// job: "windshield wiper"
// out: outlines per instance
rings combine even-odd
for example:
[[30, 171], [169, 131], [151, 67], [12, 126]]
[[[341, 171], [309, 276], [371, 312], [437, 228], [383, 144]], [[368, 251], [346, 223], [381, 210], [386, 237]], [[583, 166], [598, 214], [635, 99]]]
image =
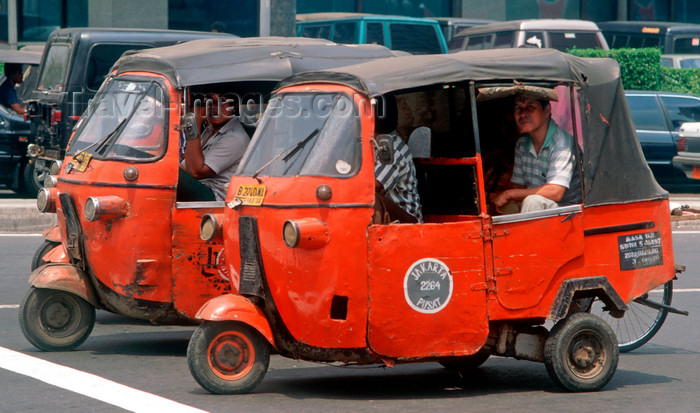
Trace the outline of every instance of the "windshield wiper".
[[252, 177], [256, 179], [259, 174], [265, 169], [278, 159], [284, 155], [283, 161], [286, 162], [296, 153], [304, 147], [313, 137], [317, 135], [320, 129], [316, 127], [309, 135], [303, 139], [295, 143], [281, 152], [266, 163], [254, 173]]
[[98, 143], [95, 149], [95, 153], [99, 153], [100, 155], [104, 155], [104, 151], [110, 146], [113, 140], [118, 134], [121, 130], [123, 126], [129, 117], [125, 117], [117, 126], [117, 127], [104, 138], [100, 141], [96, 143]]

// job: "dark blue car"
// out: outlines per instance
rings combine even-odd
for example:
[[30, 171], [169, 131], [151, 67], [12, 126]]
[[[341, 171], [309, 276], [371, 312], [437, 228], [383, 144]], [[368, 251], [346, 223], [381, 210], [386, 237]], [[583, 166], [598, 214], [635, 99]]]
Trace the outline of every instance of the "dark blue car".
[[682, 185], [693, 185], [697, 186], [697, 182], [690, 181], [681, 170], [674, 168], [672, 161], [678, 152], [678, 132], [681, 125], [685, 122], [700, 122], [700, 97], [695, 95], [669, 92], [627, 91], [625, 93], [644, 155], [658, 182], [667, 189], [673, 186]]

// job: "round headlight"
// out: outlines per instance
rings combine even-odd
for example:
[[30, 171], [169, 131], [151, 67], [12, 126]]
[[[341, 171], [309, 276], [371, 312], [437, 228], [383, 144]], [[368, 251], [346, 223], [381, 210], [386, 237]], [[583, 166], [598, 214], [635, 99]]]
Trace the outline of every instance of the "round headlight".
[[221, 236], [222, 230], [221, 226], [215, 214], [205, 214], [202, 218], [200, 225], [200, 238], [205, 241], [210, 241]]
[[283, 230], [283, 239], [287, 247], [294, 248], [298, 246], [300, 238], [300, 233], [299, 228], [297, 224], [294, 220], [289, 220], [284, 223]]
[[99, 216], [99, 203], [96, 197], [89, 197], [86, 201], [84, 211], [84, 215], [87, 221], [91, 222], [96, 220]]
[[54, 212], [55, 208], [54, 200], [51, 191], [47, 188], [43, 188], [39, 190], [37, 197], [37, 207], [39, 211], [44, 212]]
[[50, 174], [55, 176], [59, 175], [61, 167], [63, 162], [60, 160], [55, 160], [51, 162], [50, 169]]
[[55, 188], [57, 185], [57, 178], [53, 175], [47, 175], [44, 180], [44, 187], [47, 188]]

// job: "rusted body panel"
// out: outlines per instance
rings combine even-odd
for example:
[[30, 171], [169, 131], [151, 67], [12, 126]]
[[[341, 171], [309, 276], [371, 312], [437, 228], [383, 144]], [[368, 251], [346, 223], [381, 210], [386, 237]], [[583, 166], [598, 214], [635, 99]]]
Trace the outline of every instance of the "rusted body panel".
[[97, 308], [102, 307], [92, 286], [86, 276], [80, 273], [75, 266], [68, 264], [59, 264], [51, 263], [40, 267], [33, 271], [29, 279], [29, 284], [37, 288], [49, 288], [64, 291], [75, 294], [84, 299]]

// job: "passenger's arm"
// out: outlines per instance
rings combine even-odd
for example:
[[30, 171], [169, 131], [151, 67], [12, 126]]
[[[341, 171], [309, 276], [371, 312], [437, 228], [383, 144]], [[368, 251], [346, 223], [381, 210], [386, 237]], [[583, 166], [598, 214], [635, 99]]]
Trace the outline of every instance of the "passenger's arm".
[[504, 191], [497, 195], [493, 202], [499, 212], [501, 212], [500, 208], [510, 202], [520, 202], [529, 195], [540, 195], [555, 202], [559, 202], [562, 198], [567, 188], [563, 186], [555, 184], [546, 184], [541, 186], [530, 188], [526, 188], [522, 186]]
[[16, 113], [20, 115], [24, 115], [25, 114], [25, 110], [23, 106], [19, 103], [14, 103], [10, 105], [11, 109], [15, 111]]
[[193, 140], [189, 140], [185, 148], [184, 159], [185, 159], [184, 166], [185, 170], [196, 179], [201, 179], [211, 177], [216, 174], [205, 162], [204, 155], [202, 151], [200, 136]]

